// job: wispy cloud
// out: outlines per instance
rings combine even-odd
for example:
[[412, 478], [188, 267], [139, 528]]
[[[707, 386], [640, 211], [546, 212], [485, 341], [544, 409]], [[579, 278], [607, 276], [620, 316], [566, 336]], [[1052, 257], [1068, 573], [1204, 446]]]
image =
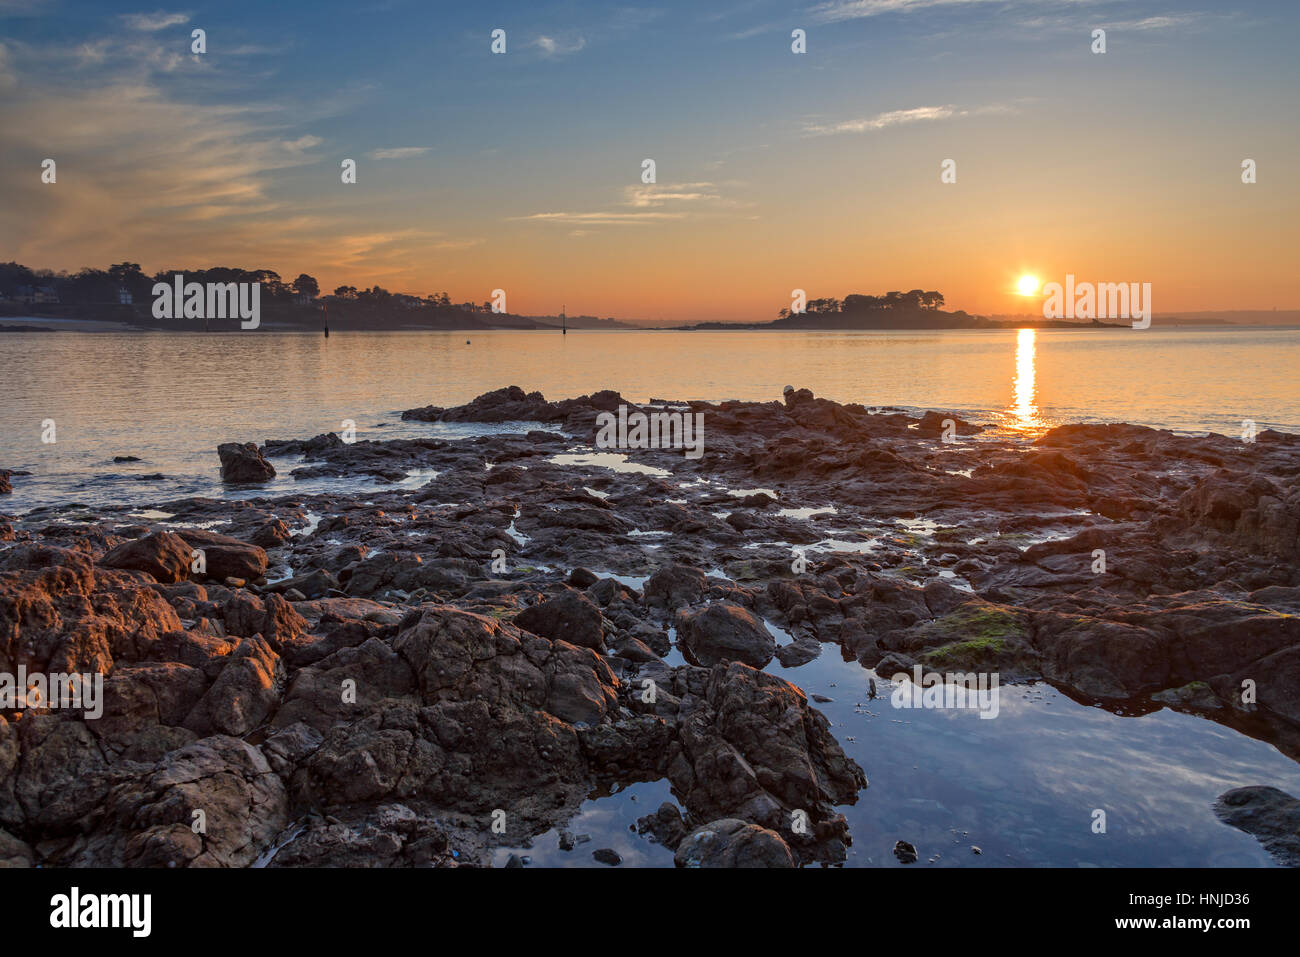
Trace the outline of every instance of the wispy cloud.
[[830, 135], [846, 133], [856, 133], [875, 132], [892, 126], [949, 119], [959, 114], [953, 105], [921, 107], [883, 112], [871, 118], [848, 120], [830, 124], [809, 125], [805, 127], [805, 135]]
[[[813, 21], [819, 23], [833, 23], [892, 14], [905, 14], [937, 8], [986, 7], [996, 5], [1009, 13], [1032, 17], [1028, 22], [1043, 23], [1051, 21], [1053, 14], [1089, 9], [1091, 17], [1096, 18], [1095, 9], [1119, 5], [1126, 10], [1132, 7], [1128, 4], [1118, 4], [1118, 0], [828, 0], [809, 8]], [[1152, 15], [1143, 19], [1118, 22], [1099, 21], [1099, 25], [1117, 29], [1146, 30], [1168, 29], [1187, 25], [1200, 19], [1200, 14]]]
[[536, 38], [530, 45], [540, 50], [543, 56], [550, 57], [558, 57], [570, 55], [578, 52], [585, 48], [586, 44], [585, 38], [581, 36], [570, 39], [558, 39], [551, 36], [543, 35]]
[[144, 32], [155, 32], [189, 22], [191, 14], [183, 13], [169, 13], [162, 11], [158, 11], [151, 13], [126, 14], [122, 16], [123, 21], [131, 29]]
[[721, 198], [719, 194], [713, 190], [713, 183], [701, 183], [669, 184], [641, 184], [625, 187], [626, 205], [638, 208], [657, 207], [670, 202], [695, 202], [717, 200]]
[[569, 225], [631, 225], [683, 219], [686, 213], [650, 212], [618, 212], [590, 212], [586, 213], [564, 212], [554, 212], [540, 213], [513, 218], [517, 220], [551, 222]]
[[431, 147], [396, 147], [394, 148], [383, 148], [373, 150], [366, 154], [371, 160], [400, 160], [422, 155], [430, 151]]
[[1164, 16], [1153, 16], [1138, 20], [1104, 24], [1115, 29], [1123, 29], [1139, 31], [1171, 29], [1191, 24], [1201, 18], [1195, 14], [1188, 14], [1184, 15]]
[[294, 153], [301, 153], [320, 144], [324, 141], [319, 137], [309, 134], [301, 137], [295, 140], [287, 141], [283, 141], [282, 145], [287, 150]]
[[1016, 108], [1006, 104], [992, 104], [974, 109], [960, 109], [952, 105], [929, 106], [883, 112], [869, 118], [855, 119], [826, 124], [807, 124], [804, 129], [804, 136], [820, 136], [850, 133], [872, 133], [895, 126], [940, 121], [977, 115], [1016, 113]]
[[690, 214], [706, 210], [717, 210], [740, 205], [724, 198], [713, 183], [705, 182], [667, 184], [637, 184], [623, 187], [623, 201], [611, 209], [588, 212], [547, 212], [512, 218], [517, 220], [554, 223], [579, 226], [645, 225], [686, 219]]
[[[992, 3], [1007, 4], [1009, 0], [831, 0], [812, 7], [811, 12], [816, 22], [829, 23], [870, 17], [892, 13], [906, 13], [934, 7], [968, 6]], [[1070, 3], [1087, 2], [1087, 0], [1057, 0]]]

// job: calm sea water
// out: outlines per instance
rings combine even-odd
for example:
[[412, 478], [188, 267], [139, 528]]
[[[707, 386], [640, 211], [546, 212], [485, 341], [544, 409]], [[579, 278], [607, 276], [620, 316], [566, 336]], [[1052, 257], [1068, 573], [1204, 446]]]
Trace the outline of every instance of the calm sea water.
[[[1045, 330], [824, 333], [714, 332], [646, 332], [336, 333], [329, 339], [306, 333], [2, 333], [0, 342], [0, 468], [29, 470], [4, 508], [17, 511], [58, 502], [141, 502], [192, 494], [221, 494], [215, 448], [220, 442], [309, 437], [355, 421], [359, 438], [473, 432], [397, 420], [398, 411], [420, 405], [457, 405], [493, 388], [514, 384], [556, 399], [612, 387], [631, 399], [774, 399], [788, 383], [840, 401], [953, 411], [1031, 433], [1067, 421], [1124, 421], [1182, 430], [1239, 433], [1244, 418], [1264, 427], [1300, 432], [1300, 331], [1288, 329]], [[42, 444], [43, 421], [54, 419], [56, 443]], [[305, 487], [284, 476], [269, 491]], [[139, 464], [114, 465], [115, 455], [137, 455]], [[139, 480], [161, 472], [162, 481]]]
[[[217, 443], [314, 436], [354, 419], [358, 436], [463, 435], [500, 428], [399, 422], [399, 410], [426, 404], [453, 405], [511, 383], [558, 399], [613, 387], [629, 398], [775, 399], [788, 383], [843, 402], [950, 410], [1030, 435], [1065, 421], [1126, 421], [1179, 430], [1238, 433], [1242, 421], [1300, 433], [1300, 332], [1284, 329], [872, 333], [634, 332], [508, 333], [424, 333], [308, 334], [0, 333], [0, 467], [30, 470], [0, 507], [7, 512], [66, 502], [147, 504], [189, 494], [260, 494], [342, 487], [340, 482], [295, 483], [286, 472], [259, 492], [224, 492], [218, 480]], [[825, 645], [820, 659], [795, 669], [768, 667], [803, 688], [835, 699], [817, 705], [872, 782], [847, 814], [854, 837], [849, 866], [899, 866], [889, 851], [900, 838], [916, 844], [922, 857], [916, 866], [1263, 866], [1271, 861], [1253, 838], [1217, 821], [1210, 808], [1218, 793], [1241, 784], [1269, 784], [1300, 795], [1300, 767], [1271, 746], [1209, 721], [1167, 710], [1131, 718], [1076, 703], [1044, 685], [1003, 689], [1001, 715], [991, 722], [970, 713], [896, 710], [866, 696], [869, 673]], [[630, 830], [636, 819], [673, 797], [666, 781], [635, 783], [614, 794], [594, 794], [566, 829], [592, 839], [564, 852], [554, 831], [515, 851], [539, 865], [594, 865], [592, 849], [613, 846], [629, 865], [671, 866], [671, 855]], [[1093, 810], [1107, 811], [1108, 833], [1092, 833]], [[56, 443], [40, 442], [46, 419], [55, 420]], [[136, 455], [140, 463], [113, 464], [114, 455]]]

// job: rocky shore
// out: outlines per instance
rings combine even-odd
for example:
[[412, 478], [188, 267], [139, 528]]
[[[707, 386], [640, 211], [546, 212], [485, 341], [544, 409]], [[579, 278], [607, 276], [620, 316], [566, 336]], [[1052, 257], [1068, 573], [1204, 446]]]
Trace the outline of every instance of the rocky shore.
[[[555, 403], [512, 386], [454, 408], [412, 408], [403, 419], [447, 423], [535, 422], [537, 429], [466, 438], [344, 442], [338, 435], [221, 445], [219, 468], [227, 482], [258, 482], [287, 469], [296, 477], [373, 477], [378, 489], [362, 493], [159, 502], [153, 515], [73, 506], [0, 516], [0, 672], [104, 674], [102, 717], [58, 707], [0, 710], [0, 863], [54, 866], [453, 866], [489, 864], [494, 846], [517, 846], [568, 821], [593, 788], [667, 779], [678, 802], [647, 814], [639, 826], [687, 866], [789, 866], [842, 861], [853, 837], [839, 808], [868, 798], [866, 771], [845, 754], [819, 710], [797, 686], [762, 669], [835, 653], [886, 676], [913, 669], [997, 672], [1003, 681], [1044, 679], [1076, 699], [1135, 714], [1168, 706], [1196, 712], [1300, 755], [1300, 437], [1264, 430], [1253, 443], [1121, 425], [1067, 425], [1028, 441], [933, 411], [923, 416], [830, 402], [798, 389], [771, 403], [627, 402], [611, 391]], [[678, 450], [596, 450], [597, 417], [622, 407], [703, 414], [705, 454], [693, 460]], [[1294, 805], [1283, 796], [1251, 805], [1250, 824], [1293, 858], [1295, 843], [1257, 823], [1272, 808], [1294, 824]], [[384, 488], [419, 471], [433, 476], [421, 487]]]

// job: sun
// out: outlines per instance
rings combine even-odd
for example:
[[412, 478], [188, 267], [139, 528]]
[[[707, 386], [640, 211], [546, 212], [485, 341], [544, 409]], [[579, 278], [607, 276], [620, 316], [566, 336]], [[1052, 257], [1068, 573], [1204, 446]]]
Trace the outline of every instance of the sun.
[[1023, 296], [1030, 296], [1035, 294], [1039, 289], [1040, 283], [1036, 276], [1026, 274], [1021, 276], [1017, 282], [1017, 293]]

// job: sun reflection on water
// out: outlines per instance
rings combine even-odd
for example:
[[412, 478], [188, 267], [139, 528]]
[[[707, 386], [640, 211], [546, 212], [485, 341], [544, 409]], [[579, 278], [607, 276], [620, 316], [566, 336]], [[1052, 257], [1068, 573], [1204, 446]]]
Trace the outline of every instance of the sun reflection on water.
[[1036, 329], [1025, 328], [1018, 331], [1016, 354], [1016, 373], [1013, 383], [1013, 403], [1009, 411], [1012, 417], [1011, 427], [1027, 431], [1040, 429], [1043, 425], [1040, 419], [1035, 401], [1037, 397], [1035, 377], [1036, 345]]

